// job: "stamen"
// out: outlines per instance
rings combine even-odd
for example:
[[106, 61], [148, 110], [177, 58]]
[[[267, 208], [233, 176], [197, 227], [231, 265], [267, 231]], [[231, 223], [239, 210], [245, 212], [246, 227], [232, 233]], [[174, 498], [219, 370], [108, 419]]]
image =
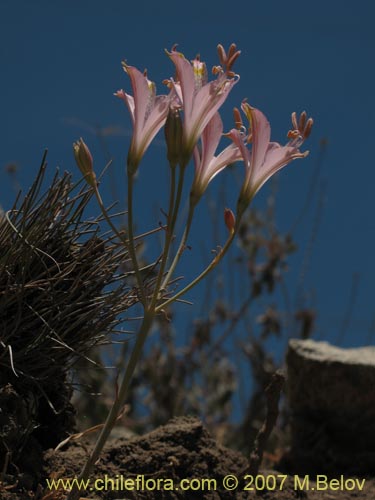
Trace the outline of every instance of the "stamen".
[[198, 89], [202, 88], [207, 82], [207, 70], [206, 65], [203, 61], [202, 63], [199, 58], [197, 58], [192, 61], [195, 81], [195, 87]]
[[288, 132], [287, 137], [292, 140], [294, 140], [299, 137], [300, 137], [300, 134], [298, 130], [291, 130], [289, 131]]
[[303, 111], [300, 116], [299, 121], [299, 125], [298, 127], [300, 131], [302, 131], [304, 130], [307, 118], [307, 115], [305, 111]]
[[231, 69], [235, 61], [237, 60], [241, 53], [241, 51], [237, 51], [228, 59], [227, 64], [227, 72], [231, 71]]
[[234, 120], [236, 128], [240, 130], [242, 127], [243, 129], [243, 123], [242, 118], [240, 112], [238, 108], [234, 108], [233, 111]]
[[156, 92], [156, 87], [155, 83], [147, 79], [148, 88], [151, 94], [157, 93]]
[[228, 59], [229, 59], [233, 56], [236, 51], [236, 44], [234, 43], [232, 43], [229, 48], [228, 53]]
[[313, 119], [311, 118], [307, 119], [307, 115], [305, 111], [303, 111], [300, 116], [297, 123], [297, 117], [296, 112], [292, 113], [292, 123], [294, 130], [289, 131], [287, 137], [295, 141], [298, 138], [299, 141], [304, 141], [310, 135], [313, 124]]
[[304, 132], [304, 136], [305, 138], [309, 137], [310, 134], [312, 129], [313, 123], [313, 119], [311, 118], [309, 118], [306, 124]]
[[225, 50], [220, 43], [217, 48], [220, 62], [222, 67], [225, 68], [225, 73], [230, 77], [234, 77], [235, 73], [231, 70], [234, 63], [239, 56], [241, 52], [236, 50], [236, 44], [232, 43], [228, 51], [228, 56], [225, 51]]
[[215, 75], [223, 73], [223, 68], [220, 66], [214, 66], [212, 69], [212, 74]]
[[297, 121], [296, 112], [293, 112], [291, 116], [292, 126], [293, 124], [294, 130], [298, 130], [298, 126]]
[[217, 48], [220, 64], [224, 66], [227, 59], [226, 53], [224, 47], [220, 44], [218, 44]]

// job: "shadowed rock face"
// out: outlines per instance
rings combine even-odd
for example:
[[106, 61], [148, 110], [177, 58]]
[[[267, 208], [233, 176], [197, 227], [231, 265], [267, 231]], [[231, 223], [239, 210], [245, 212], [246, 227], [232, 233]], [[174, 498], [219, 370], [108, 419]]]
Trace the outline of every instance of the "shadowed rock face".
[[331, 473], [355, 473], [366, 474], [375, 471], [375, 347], [367, 347], [351, 349], [344, 349], [332, 346], [326, 342], [316, 342], [312, 340], [290, 340], [287, 356], [288, 382], [287, 388], [288, 398], [292, 414], [291, 428], [292, 432], [292, 445], [289, 459], [291, 468], [314, 472], [323, 471]]

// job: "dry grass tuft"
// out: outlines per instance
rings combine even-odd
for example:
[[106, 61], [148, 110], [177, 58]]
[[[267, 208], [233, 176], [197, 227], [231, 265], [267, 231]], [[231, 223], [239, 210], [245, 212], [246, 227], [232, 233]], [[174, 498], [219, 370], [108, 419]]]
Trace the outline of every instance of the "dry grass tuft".
[[[72, 409], [69, 403], [70, 389], [66, 383], [66, 374], [76, 360], [85, 356], [94, 345], [111, 342], [123, 319], [120, 315], [138, 301], [137, 292], [132, 285], [131, 270], [125, 273], [121, 269], [130, 269], [127, 252], [111, 233], [101, 231], [100, 224], [106, 225], [100, 218], [85, 220], [84, 213], [93, 193], [73, 183], [70, 174], [57, 172], [48, 188], [44, 187], [46, 166], [44, 157], [40, 170], [31, 188], [22, 201], [18, 197], [12, 209], [0, 216], [0, 400], [4, 412], [0, 411], [0, 441], [0, 468], [2, 451], [7, 455], [6, 462], [13, 463], [15, 449], [27, 446], [27, 437], [36, 432], [52, 436], [45, 444], [49, 446], [63, 439], [72, 426]], [[60, 417], [69, 408], [70, 417]]]

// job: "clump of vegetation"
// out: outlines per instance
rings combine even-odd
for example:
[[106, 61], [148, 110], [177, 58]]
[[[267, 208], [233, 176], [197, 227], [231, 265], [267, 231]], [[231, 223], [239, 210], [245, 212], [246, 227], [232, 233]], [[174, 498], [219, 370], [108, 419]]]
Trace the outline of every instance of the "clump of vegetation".
[[[70, 402], [72, 387], [68, 374], [74, 363], [87, 355], [93, 346], [110, 342], [113, 334], [121, 333], [122, 313], [138, 302], [137, 291], [125, 269], [128, 258], [126, 249], [117, 243], [112, 233], [100, 231], [101, 218], [84, 220], [83, 213], [93, 193], [73, 183], [70, 174], [55, 175], [48, 190], [44, 188], [46, 165], [44, 156], [40, 170], [31, 188], [22, 202], [19, 195], [12, 209], [0, 216], [0, 458], [0, 471], [11, 471], [14, 464], [24, 470], [37, 471], [42, 449], [55, 445], [74, 429], [74, 412]], [[32, 459], [28, 451], [32, 450]]]

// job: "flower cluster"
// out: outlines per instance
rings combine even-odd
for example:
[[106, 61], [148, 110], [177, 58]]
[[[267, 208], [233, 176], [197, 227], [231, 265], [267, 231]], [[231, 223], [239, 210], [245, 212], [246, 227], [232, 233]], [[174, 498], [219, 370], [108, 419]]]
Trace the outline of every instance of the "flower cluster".
[[[219, 110], [240, 77], [232, 71], [233, 65], [240, 54], [233, 43], [227, 53], [221, 45], [218, 46], [220, 65], [213, 67], [214, 80], [208, 81], [206, 64], [197, 56], [191, 63], [174, 47], [167, 54], [175, 66], [176, 76], [165, 81], [169, 89], [169, 95], [156, 95], [155, 84], [148, 79], [146, 72], [142, 73], [136, 68], [123, 63], [124, 69], [130, 78], [133, 96], [120, 89], [115, 95], [121, 98], [129, 109], [133, 124], [133, 134], [128, 156], [128, 170], [131, 174], [135, 173], [146, 150], [157, 133], [165, 124], [169, 161], [173, 164], [179, 163], [184, 169], [192, 157], [195, 168], [195, 175], [191, 191], [191, 204], [196, 205], [212, 179], [228, 165], [238, 161], [243, 161], [245, 166], [245, 177], [238, 201], [237, 213], [241, 215], [256, 193], [271, 176], [294, 159], [305, 157], [309, 152], [300, 152], [299, 148], [310, 133], [313, 121], [303, 112], [298, 121], [295, 112], [292, 116], [293, 129], [288, 133], [289, 142], [283, 146], [275, 142], [270, 142], [271, 129], [268, 121], [261, 111], [252, 107], [246, 102], [242, 103], [241, 108], [249, 123], [248, 128], [244, 127], [239, 110], [235, 109], [235, 127], [226, 134], [223, 133], [223, 125]], [[226, 148], [217, 153], [220, 140], [223, 135], [227, 136], [232, 142]]]
[[[148, 78], [147, 73], [125, 63], [123, 67], [130, 79], [132, 95], [120, 90], [114, 94], [123, 100], [129, 110], [133, 126], [133, 133], [127, 161], [128, 174], [132, 176], [136, 173], [143, 155], [158, 132], [164, 125], [167, 148], [167, 155], [170, 166], [175, 167], [178, 163], [183, 170], [192, 159], [195, 169], [195, 175], [191, 189], [190, 202], [193, 207], [197, 204], [213, 178], [227, 166], [241, 160], [245, 167], [245, 175], [237, 206], [237, 216], [241, 216], [257, 192], [272, 175], [293, 160], [307, 156], [308, 152], [301, 152], [299, 148], [310, 134], [313, 122], [303, 111], [298, 120], [295, 113], [291, 114], [293, 127], [288, 133], [288, 142], [284, 145], [271, 141], [271, 127], [264, 114], [244, 101], [240, 107], [248, 122], [248, 126], [244, 126], [239, 109], [234, 110], [235, 126], [227, 133], [223, 134], [223, 124], [219, 111], [234, 86], [240, 78], [232, 69], [241, 52], [232, 43], [227, 53], [222, 45], [218, 46], [219, 64], [212, 69], [214, 77], [210, 82], [206, 65], [198, 56], [192, 61], [187, 60], [175, 47], [166, 53], [175, 66], [175, 77], [165, 80], [169, 93], [162, 95], [156, 95], [156, 85]], [[89, 150], [82, 140], [74, 144], [74, 153], [79, 166], [90, 184], [95, 184], [95, 175], [90, 166]], [[218, 152], [219, 144], [223, 135], [232, 141], [228, 146]]]
[[[127, 161], [127, 225], [124, 231], [118, 232], [102, 201], [93, 166], [93, 159], [87, 146], [81, 139], [73, 145], [74, 155], [78, 166], [92, 188], [105, 219], [127, 251], [131, 260], [139, 297], [144, 313], [132, 352], [107, 420], [79, 478], [85, 481], [93, 468], [125, 402], [133, 373], [154, 320], [170, 304], [178, 300], [203, 279], [217, 266], [230, 247], [238, 230], [242, 215], [257, 192], [271, 176], [293, 160], [304, 157], [309, 153], [298, 150], [310, 133], [313, 123], [304, 111], [298, 119], [296, 113], [292, 113], [292, 128], [288, 133], [288, 142], [284, 146], [272, 141], [270, 125], [263, 113], [243, 101], [240, 107], [249, 124], [244, 125], [240, 109], [234, 108], [234, 126], [225, 135], [220, 109], [240, 77], [233, 71], [233, 67], [240, 54], [233, 43], [226, 52], [222, 46], [218, 46], [219, 64], [213, 68], [213, 79], [209, 81], [206, 64], [198, 56], [192, 61], [187, 60], [175, 47], [165, 52], [175, 66], [175, 76], [164, 81], [168, 89], [166, 95], [157, 95], [155, 84], [148, 78], [147, 73], [125, 63], [123, 67], [130, 79], [132, 95], [120, 89], [115, 95], [123, 100], [129, 110], [133, 126], [133, 133]], [[148, 147], [163, 126], [165, 131], [171, 183], [168, 212], [166, 218], [164, 245], [155, 267], [156, 276], [151, 290], [145, 284], [136, 249], [134, 230], [133, 190], [135, 174]], [[229, 209], [224, 210], [224, 221], [229, 233], [227, 240], [204, 270], [181, 290], [168, 289], [187, 243], [195, 209], [213, 178], [229, 165], [239, 161], [244, 162], [245, 176], [238, 198], [236, 215]], [[176, 225], [181, 205], [185, 172], [191, 160], [194, 164], [195, 173], [190, 192], [189, 210], [179, 246], [176, 251], [173, 243]], [[80, 492], [76, 487], [68, 496], [68, 500], [77, 500]], [[224, 136], [231, 141], [224, 149], [220, 149], [220, 140]], [[178, 179], [175, 173], [178, 166]]]

